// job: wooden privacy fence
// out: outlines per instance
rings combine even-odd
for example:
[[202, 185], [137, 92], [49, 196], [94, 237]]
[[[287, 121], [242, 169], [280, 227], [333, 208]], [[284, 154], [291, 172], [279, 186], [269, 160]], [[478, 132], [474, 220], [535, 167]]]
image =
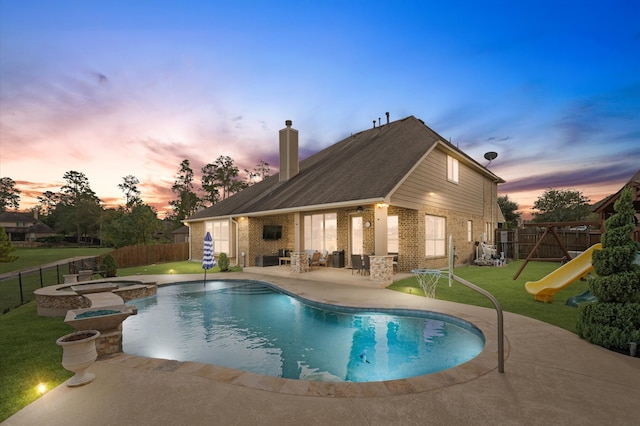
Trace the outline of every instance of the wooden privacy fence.
[[[117, 262], [118, 268], [122, 268], [168, 262], [183, 261], [189, 259], [189, 243], [173, 243], [171, 244], [145, 245], [128, 246], [117, 249], [109, 253]], [[106, 254], [98, 257], [100, 263]]]
[[[540, 242], [532, 260], [539, 259], [564, 258], [565, 254], [554, 237], [548, 233], [541, 242], [540, 240], [545, 232], [545, 228], [533, 228], [500, 229], [496, 230], [495, 240], [499, 252], [505, 251], [505, 257], [516, 260], [521, 259], [525, 259], [529, 256], [536, 245]], [[601, 235], [599, 230], [584, 230], [556, 229], [556, 232], [566, 249], [570, 252], [577, 251], [582, 251], [599, 242]]]

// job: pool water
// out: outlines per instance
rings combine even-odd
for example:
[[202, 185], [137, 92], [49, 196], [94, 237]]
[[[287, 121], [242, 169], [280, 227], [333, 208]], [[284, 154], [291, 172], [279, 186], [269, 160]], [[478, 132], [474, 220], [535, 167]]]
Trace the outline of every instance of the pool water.
[[277, 377], [318, 381], [366, 382], [399, 379], [432, 373], [459, 365], [477, 356], [484, 348], [484, 337], [478, 329], [466, 321], [442, 314], [412, 311], [410, 316], [401, 311], [372, 312], [328, 305], [313, 306], [296, 298], [279, 292], [264, 283], [252, 281], [201, 281], [159, 287], [156, 296], [127, 302], [138, 306], [138, 315], [129, 317], [123, 324], [123, 351], [129, 354], [157, 358], [202, 362]]

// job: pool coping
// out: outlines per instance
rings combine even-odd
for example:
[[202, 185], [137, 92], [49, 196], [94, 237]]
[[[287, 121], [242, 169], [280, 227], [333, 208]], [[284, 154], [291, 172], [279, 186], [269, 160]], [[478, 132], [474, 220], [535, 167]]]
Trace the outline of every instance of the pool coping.
[[[180, 361], [158, 358], [152, 358], [121, 353], [101, 357], [99, 361], [123, 367], [161, 371], [210, 379], [218, 382], [272, 392], [291, 395], [344, 398], [375, 397], [414, 394], [468, 382], [498, 369], [497, 359], [498, 355], [497, 329], [495, 325], [466, 313], [457, 312], [442, 312], [447, 310], [446, 306], [440, 306], [438, 311], [412, 308], [411, 309], [444, 314], [467, 321], [480, 330], [485, 338], [484, 348], [476, 357], [458, 366], [430, 374], [392, 380], [371, 382], [325, 382], [291, 379], [263, 375], [216, 365], [190, 361]], [[356, 306], [352, 303], [344, 304], [314, 295], [287, 282], [286, 278], [268, 276], [250, 277], [246, 274], [239, 274], [242, 278], [234, 276], [222, 280], [246, 279], [264, 282], [286, 293], [316, 303], [335, 306], [342, 308], [398, 310], [406, 311], [406, 307], [389, 306], [383, 302], [376, 305]], [[505, 359], [509, 354], [509, 343], [505, 336]], [[158, 282], [158, 286], [173, 284]], [[173, 282], [186, 282], [176, 278]]]

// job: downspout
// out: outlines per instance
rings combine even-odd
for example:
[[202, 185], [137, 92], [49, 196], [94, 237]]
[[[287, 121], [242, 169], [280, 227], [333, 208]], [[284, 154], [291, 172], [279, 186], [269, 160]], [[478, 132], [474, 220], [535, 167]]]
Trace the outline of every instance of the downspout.
[[235, 267], [239, 265], [239, 252], [238, 248], [239, 244], [239, 225], [237, 221], [232, 218], [229, 219], [232, 225], [235, 225], [235, 255], [236, 263]]
[[189, 232], [188, 236], [189, 244], [188, 242], [189, 257], [189, 261], [192, 261], [192, 233], [191, 226], [188, 226]]

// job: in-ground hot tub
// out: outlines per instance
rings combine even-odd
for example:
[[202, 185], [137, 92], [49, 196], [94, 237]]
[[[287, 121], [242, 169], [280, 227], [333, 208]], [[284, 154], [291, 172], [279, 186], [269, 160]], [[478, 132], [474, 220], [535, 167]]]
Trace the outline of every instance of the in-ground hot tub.
[[76, 309], [91, 308], [91, 301], [86, 297], [82, 295], [86, 293], [92, 293], [91, 288], [95, 289], [97, 285], [118, 296], [125, 302], [135, 299], [147, 297], [156, 294], [156, 282], [145, 282], [143, 276], [139, 279], [131, 280], [119, 280], [115, 279], [100, 281], [93, 281], [85, 284], [79, 283], [54, 285], [41, 288], [35, 291], [38, 315], [45, 317], [65, 317], [69, 310]]

